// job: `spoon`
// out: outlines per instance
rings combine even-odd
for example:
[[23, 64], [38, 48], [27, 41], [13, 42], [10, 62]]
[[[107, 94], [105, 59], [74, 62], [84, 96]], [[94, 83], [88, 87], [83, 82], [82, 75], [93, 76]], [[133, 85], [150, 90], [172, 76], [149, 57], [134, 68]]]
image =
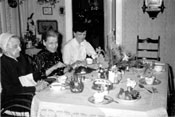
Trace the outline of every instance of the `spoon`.
[[104, 99], [112, 102], [118, 103], [120, 103], [112, 98], [110, 99], [105, 96]]
[[139, 83], [139, 87], [142, 88], [146, 89], [148, 92], [153, 93], [152, 91], [146, 88], [145, 87], [144, 85], [140, 84]]
[[112, 100], [112, 102], [119, 103], [118, 101], [114, 100]]

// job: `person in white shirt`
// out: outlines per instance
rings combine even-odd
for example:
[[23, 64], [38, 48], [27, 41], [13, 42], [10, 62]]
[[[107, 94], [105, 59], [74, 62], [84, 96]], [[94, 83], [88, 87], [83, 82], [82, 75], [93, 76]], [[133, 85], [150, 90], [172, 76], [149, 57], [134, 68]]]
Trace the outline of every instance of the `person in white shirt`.
[[90, 43], [85, 40], [86, 36], [86, 28], [84, 24], [79, 24], [81, 25], [76, 25], [76, 27], [74, 27], [74, 38], [67, 42], [63, 48], [62, 52], [63, 54], [63, 62], [68, 65], [77, 64], [82, 62], [86, 59], [87, 55], [91, 57], [93, 59], [95, 59], [97, 55], [96, 51], [94, 49]]

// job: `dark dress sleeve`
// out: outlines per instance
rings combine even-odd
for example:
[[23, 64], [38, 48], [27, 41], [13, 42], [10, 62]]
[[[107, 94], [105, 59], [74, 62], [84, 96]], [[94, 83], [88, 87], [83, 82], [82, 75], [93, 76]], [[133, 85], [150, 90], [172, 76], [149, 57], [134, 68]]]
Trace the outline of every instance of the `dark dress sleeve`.
[[36, 77], [40, 77], [42, 79], [46, 79], [46, 71], [43, 66], [45, 64], [44, 61], [44, 57], [43, 57], [40, 55], [36, 55], [34, 58], [33, 64], [34, 74], [33, 73], [34, 79]]
[[[33, 75], [34, 80], [37, 82], [37, 81], [42, 79], [42, 75], [41, 71], [39, 71], [35, 70], [33, 65], [34, 61], [34, 58], [31, 57], [25, 54], [21, 54], [20, 58], [19, 59], [19, 60], [21, 64], [21, 66], [24, 66], [23, 70], [24, 69], [26, 69], [24, 75], [27, 74], [32, 73]], [[30, 58], [30, 62], [29, 60]]]

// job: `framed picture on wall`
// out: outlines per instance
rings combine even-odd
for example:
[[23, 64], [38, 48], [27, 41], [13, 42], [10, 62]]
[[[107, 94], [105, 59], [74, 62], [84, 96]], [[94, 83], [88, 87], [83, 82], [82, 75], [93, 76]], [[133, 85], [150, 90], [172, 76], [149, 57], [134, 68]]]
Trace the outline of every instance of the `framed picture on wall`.
[[47, 32], [49, 30], [53, 30], [58, 31], [58, 25], [57, 20], [37, 20], [37, 24], [38, 34], [41, 34]]
[[52, 15], [53, 14], [52, 7], [43, 7], [43, 15]]

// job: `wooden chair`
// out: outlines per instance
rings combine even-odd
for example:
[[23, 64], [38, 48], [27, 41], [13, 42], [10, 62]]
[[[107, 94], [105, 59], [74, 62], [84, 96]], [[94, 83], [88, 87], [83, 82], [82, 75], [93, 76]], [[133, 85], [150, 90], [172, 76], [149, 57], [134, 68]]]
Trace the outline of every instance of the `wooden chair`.
[[144, 39], [139, 37], [138, 35], [137, 37], [137, 45], [136, 49], [137, 59], [141, 59], [145, 58], [147, 59], [160, 61], [160, 37], [159, 35], [157, 39], [147, 38]]

